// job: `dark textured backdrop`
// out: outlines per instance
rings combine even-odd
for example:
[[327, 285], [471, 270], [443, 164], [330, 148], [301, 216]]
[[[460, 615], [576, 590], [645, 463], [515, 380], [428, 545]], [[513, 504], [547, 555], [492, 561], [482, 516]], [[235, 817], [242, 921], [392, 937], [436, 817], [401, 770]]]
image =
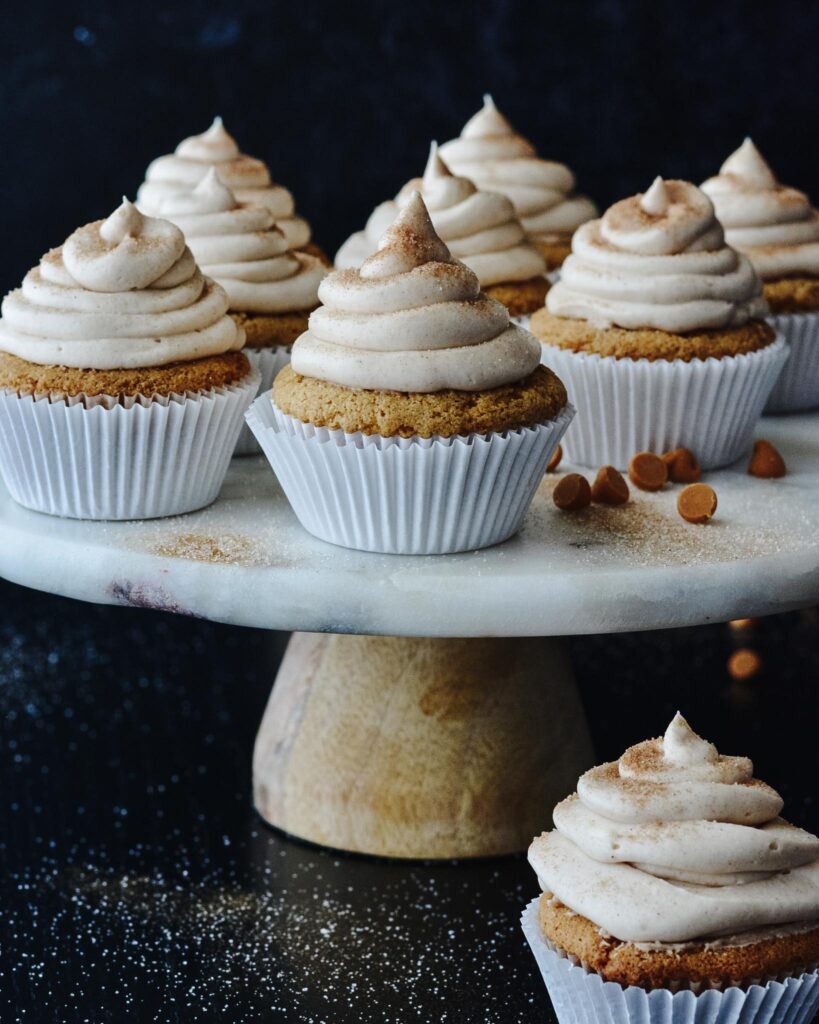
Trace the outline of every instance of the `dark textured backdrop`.
[[11, 287], [46, 248], [61, 241], [76, 225], [108, 213], [123, 192], [132, 196], [150, 159], [173, 148], [182, 136], [203, 130], [219, 112], [247, 151], [267, 159], [276, 178], [293, 189], [317, 236], [331, 250], [382, 200], [422, 168], [429, 140], [452, 137], [490, 89], [502, 110], [548, 155], [571, 163], [584, 189], [603, 203], [642, 187], [658, 172], [701, 180], [750, 131], [785, 180], [809, 189], [817, 180], [816, 98], [819, 4], [789, 1], [763, 5], [737, 0], [561, 3], [490, 0], [470, 4], [437, 0], [279, 3], [262, 0], [182, 0], [172, 3], [52, 0], [4, 6], [0, 43], [0, 152], [4, 243], [0, 249], [0, 289]]

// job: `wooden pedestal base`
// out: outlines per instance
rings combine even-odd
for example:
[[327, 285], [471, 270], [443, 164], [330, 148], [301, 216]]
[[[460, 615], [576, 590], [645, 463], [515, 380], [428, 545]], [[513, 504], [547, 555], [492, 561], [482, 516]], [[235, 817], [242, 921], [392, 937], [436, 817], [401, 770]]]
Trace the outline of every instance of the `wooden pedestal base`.
[[295, 633], [291, 639], [256, 739], [253, 768], [255, 805], [264, 819], [288, 833], [329, 847], [383, 856], [410, 858], [460, 858], [505, 854], [524, 850], [534, 835], [550, 826], [552, 806], [574, 788], [579, 773], [591, 764], [590, 742], [568, 659], [560, 641], [549, 639], [424, 639]]

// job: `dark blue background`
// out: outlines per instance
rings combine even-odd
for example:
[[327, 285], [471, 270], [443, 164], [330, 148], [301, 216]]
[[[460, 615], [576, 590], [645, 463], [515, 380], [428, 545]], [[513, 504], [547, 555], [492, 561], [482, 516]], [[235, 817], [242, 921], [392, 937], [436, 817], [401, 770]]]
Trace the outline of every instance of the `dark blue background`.
[[489, 89], [511, 120], [549, 156], [571, 163], [583, 188], [603, 204], [644, 187], [656, 173], [702, 180], [750, 132], [785, 181], [810, 189], [816, 182], [816, 113], [819, 4], [788, 1], [761, 5], [731, 0], [704, 2], [540, 2], [485, 0], [480, 3], [415, 2], [273, 3], [256, 0], [163, 3], [66, 2], [6, 4], [0, 41], [0, 132], [4, 243], [0, 249], [0, 289], [12, 287], [46, 248], [58, 243], [76, 226], [111, 211], [122, 192], [133, 196], [148, 162], [221, 114], [247, 151], [267, 159], [276, 178], [291, 188], [329, 251], [362, 222], [373, 206], [423, 167], [429, 139], [455, 136]]

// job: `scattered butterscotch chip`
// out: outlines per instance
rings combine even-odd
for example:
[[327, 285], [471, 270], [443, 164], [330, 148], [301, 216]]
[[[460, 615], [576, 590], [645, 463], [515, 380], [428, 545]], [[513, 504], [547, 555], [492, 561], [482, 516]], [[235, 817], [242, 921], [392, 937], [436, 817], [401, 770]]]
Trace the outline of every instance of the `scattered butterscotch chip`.
[[758, 674], [762, 667], [762, 661], [757, 652], [750, 648], [742, 648], [733, 652], [728, 660], [728, 671], [732, 678], [741, 681], [749, 680]]
[[629, 478], [635, 486], [642, 490], [651, 492], [661, 490], [668, 478], [668, 468], [664, 460], [652, 452], [642, 452], [634, 455], [629, 464], [628, 471]]
[[553, 472], [556, 470], [562, 459], [563, 453], [562, 448], [559, 444], [555, 450], [548, 463], [546, 471], [549, 472]]
[[610, 505], [621, 505], [628, 501], [629, 495], [629, 488], [621, 473], [611, 465], [600, 467], [591, 490], [591, 497], [594, 502]]
[[717, 508], [717, 494], [709, 485], [702, 483], [695, 483], [687, 486], [680, 492], [677, 503], [677, 509], [682, 518], [691, 523], [698, 524], [706, 523], [714, 514]]
[[587, 507], [592, 501], [592, 492], [588, 480], [580, 474], [570, 473], [560, 479], [553, 491], [553, 501], [558, 508], [564, 511], [576, 511]]
[[676, 483], [693, 483], [699, 481], [701, 477], [701, 467], [694, 453], [687, 448], [681, 447], [665, 453], [661, 457], [667, 468], [669, 481]]
[[786, 466], [783, 458], [776, 448], [767, 440], [760, 439], [755, 441], [751, 458], [748, 468], [748, 474], [761, 478], [780, 478], [786, 475]]
[[758, 620], [755, 618], [739, 618], [741, 619], [729, 620], [729, 627], [733, 630], [739, 631], [750, 630], [757, 624]]

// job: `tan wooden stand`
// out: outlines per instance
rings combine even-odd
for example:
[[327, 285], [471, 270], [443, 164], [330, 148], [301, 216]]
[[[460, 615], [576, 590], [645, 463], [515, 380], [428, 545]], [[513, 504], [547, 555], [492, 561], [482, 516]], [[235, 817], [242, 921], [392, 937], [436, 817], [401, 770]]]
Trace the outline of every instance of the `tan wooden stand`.
[[560, 641], [552, 639], [424, 639], [297, 633], [292, 636], [256, 739], [253, 768], [255, 805], [264, 819], [288, 833], [328, 847], [377, 855], [408, 858], [458, 858], [498, 855], [524, 850], [533, 836], [549, 826], [554, 802], [573, 790], [579, 773], [592, 763], [589, 738], [568, 659]]

